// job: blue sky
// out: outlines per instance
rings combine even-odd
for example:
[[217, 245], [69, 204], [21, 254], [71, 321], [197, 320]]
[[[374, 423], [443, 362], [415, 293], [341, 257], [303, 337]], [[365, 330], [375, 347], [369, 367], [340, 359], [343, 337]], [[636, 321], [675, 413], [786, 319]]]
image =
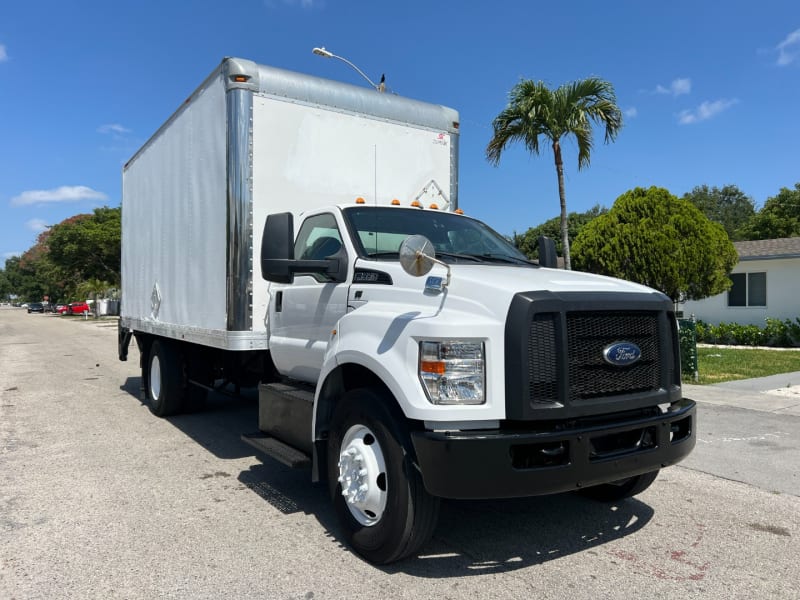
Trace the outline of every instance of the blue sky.
[[505, 106], [509, 89], [522, 78], [545, 81], [550, 87], [594, 74], [612, 82], [626, 122], [616, 142], [605, 146], [598, 131], [590, 168], [578, 171], [574, 143], [565, 144], [566, 190], [569, 211], [584, 211], [598, 203], [609, 207], [622, 192], [637, 186], [659, 185], [680, 196], [698, 185], [735, 184], [761, 206], [768, 197], [800, 181], [800, 5], [797, 1], [653, 2], [416, 1], [257, 0], [195, 1], [141, 0], [134, 2], [42, 0], [38, 2], [6, 1], [0, 7], [0, 260], [30, 248], [42, 228], [96, 207], [120, 205], [122, 165], [225, 56], [238, 56], [262, 63], [361, 85], [366, 82], [343, 62], [314, 56], [311, 48], [321, 45], [355, 63], [375, 81], [385, 72], [389, 87], [399, 94], [456, 108], [461, 116], [459, 206], [504, 234], [522, 232], [558, 214], [557, 181], [548, 145], [539, 157], [530, 157], [521, 146], [510, 147], [497, 168], [487, 164], [483, 153], [491, 135], [491, 121]]

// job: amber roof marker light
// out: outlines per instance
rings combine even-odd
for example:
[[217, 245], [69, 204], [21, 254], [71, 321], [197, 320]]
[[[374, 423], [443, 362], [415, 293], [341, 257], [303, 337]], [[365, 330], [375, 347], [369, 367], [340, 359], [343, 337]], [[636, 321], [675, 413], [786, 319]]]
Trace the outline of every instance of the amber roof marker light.
[[312, 53], [323, 58], [335, 58], [347, 64], [362, 76], [370, 85], [374, 89], [379, 92], [385, 92], [385, 87], [384, 76], [381, 77], [381, 84], [376, 84], [360, 69], [353, 63], [347, 59], [331, 52], [324, 47], [316, 47], [312, 49]]

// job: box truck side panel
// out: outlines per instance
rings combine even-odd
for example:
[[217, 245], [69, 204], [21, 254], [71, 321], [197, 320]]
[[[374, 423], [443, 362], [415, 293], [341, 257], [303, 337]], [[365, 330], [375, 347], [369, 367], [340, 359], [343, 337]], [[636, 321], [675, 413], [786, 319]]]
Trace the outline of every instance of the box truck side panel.
[[226, 329], [227, 202], [226, 197], [226, 115], [225, 92], [221, 77], [210, 80], [148, 143], [123, 170], [122, 318], [131, 323], [144, 323], [143, 328], [172, 337], [179, 337], [189, 330], [217, 335]]

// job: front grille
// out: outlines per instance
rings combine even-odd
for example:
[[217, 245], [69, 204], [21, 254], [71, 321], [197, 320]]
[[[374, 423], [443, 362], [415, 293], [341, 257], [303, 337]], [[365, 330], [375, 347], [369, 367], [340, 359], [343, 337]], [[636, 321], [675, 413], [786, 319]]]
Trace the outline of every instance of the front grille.
[[[625, 410], [653, 404], [654, 399], [665, 402], [679, 388], [674, 320], [671, 303], [667, 298], [656, 294], [598, 294], [530, 292], [517, 295], [511, 305], [506, 325], [506, 411], [508, 419], [558, 418], [599, 414], [604, 411]], [[641, 358], [631, 365], [617, 366], [604, 361], [604, 349], [619, 342], [635, 343], [641, 350]]]
[[[656, 390], [660, 387], [659, 332], [659, 313], [585, 312], [568, 312], [565, 319], [566, 326], [565, 345], [568, 385], [567, 398], [570, 402], [617, 395]], [[561, 315], [557, 313], [538, 313], [533, 316], [529, 329], [527, 365], [529, 380], [529, 401], [535, 404], [550, 404], [559, 402], [559, 348], [557, 332]], [[616, 366], [608, 364], [603, 357], [604, 349], [610, 345], [622, 341], [635, 343], [642, 351], [641, 359], [631, 366]]]
[[530, 400], [535, 403], [555, 403], [558, 399], [558, 357], [556, 339], [556, 319], [557, 315], [547, 313], [535, 315], [530, 325], [527, 362], [530, 391]]
[[[637, 314], [604, 312], [600, 313], [567, 313], [567, 347], [569, 366], [569, 398], [574, 401], [623, 394], [659, 390], [661, 368], [658, 349], [658, 313]], [[603, 351], [608, 345], [622, 341], [635, 343], [641, 350], [641, 359], [631, 366], [615, 366], [604, 362]]]

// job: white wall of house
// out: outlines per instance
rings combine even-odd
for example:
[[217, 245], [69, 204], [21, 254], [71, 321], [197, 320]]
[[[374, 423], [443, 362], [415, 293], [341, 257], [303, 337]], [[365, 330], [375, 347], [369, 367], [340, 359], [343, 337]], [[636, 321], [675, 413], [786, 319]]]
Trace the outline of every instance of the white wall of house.
[[758, 325], [763, 326], [767, 317], [793, 320], [800, 315], [800, 258], [765, 259], [745, 260], [738, 263], [731, 273], [749, 273], [766, 272], [766, 307], [750, 306], [728, 307], [728, 292], [698, 301], [688, 301], [680, 307], [686, 317], [690, 317], [693, 313], [698, 320], [717, 325], [721, 322]]

